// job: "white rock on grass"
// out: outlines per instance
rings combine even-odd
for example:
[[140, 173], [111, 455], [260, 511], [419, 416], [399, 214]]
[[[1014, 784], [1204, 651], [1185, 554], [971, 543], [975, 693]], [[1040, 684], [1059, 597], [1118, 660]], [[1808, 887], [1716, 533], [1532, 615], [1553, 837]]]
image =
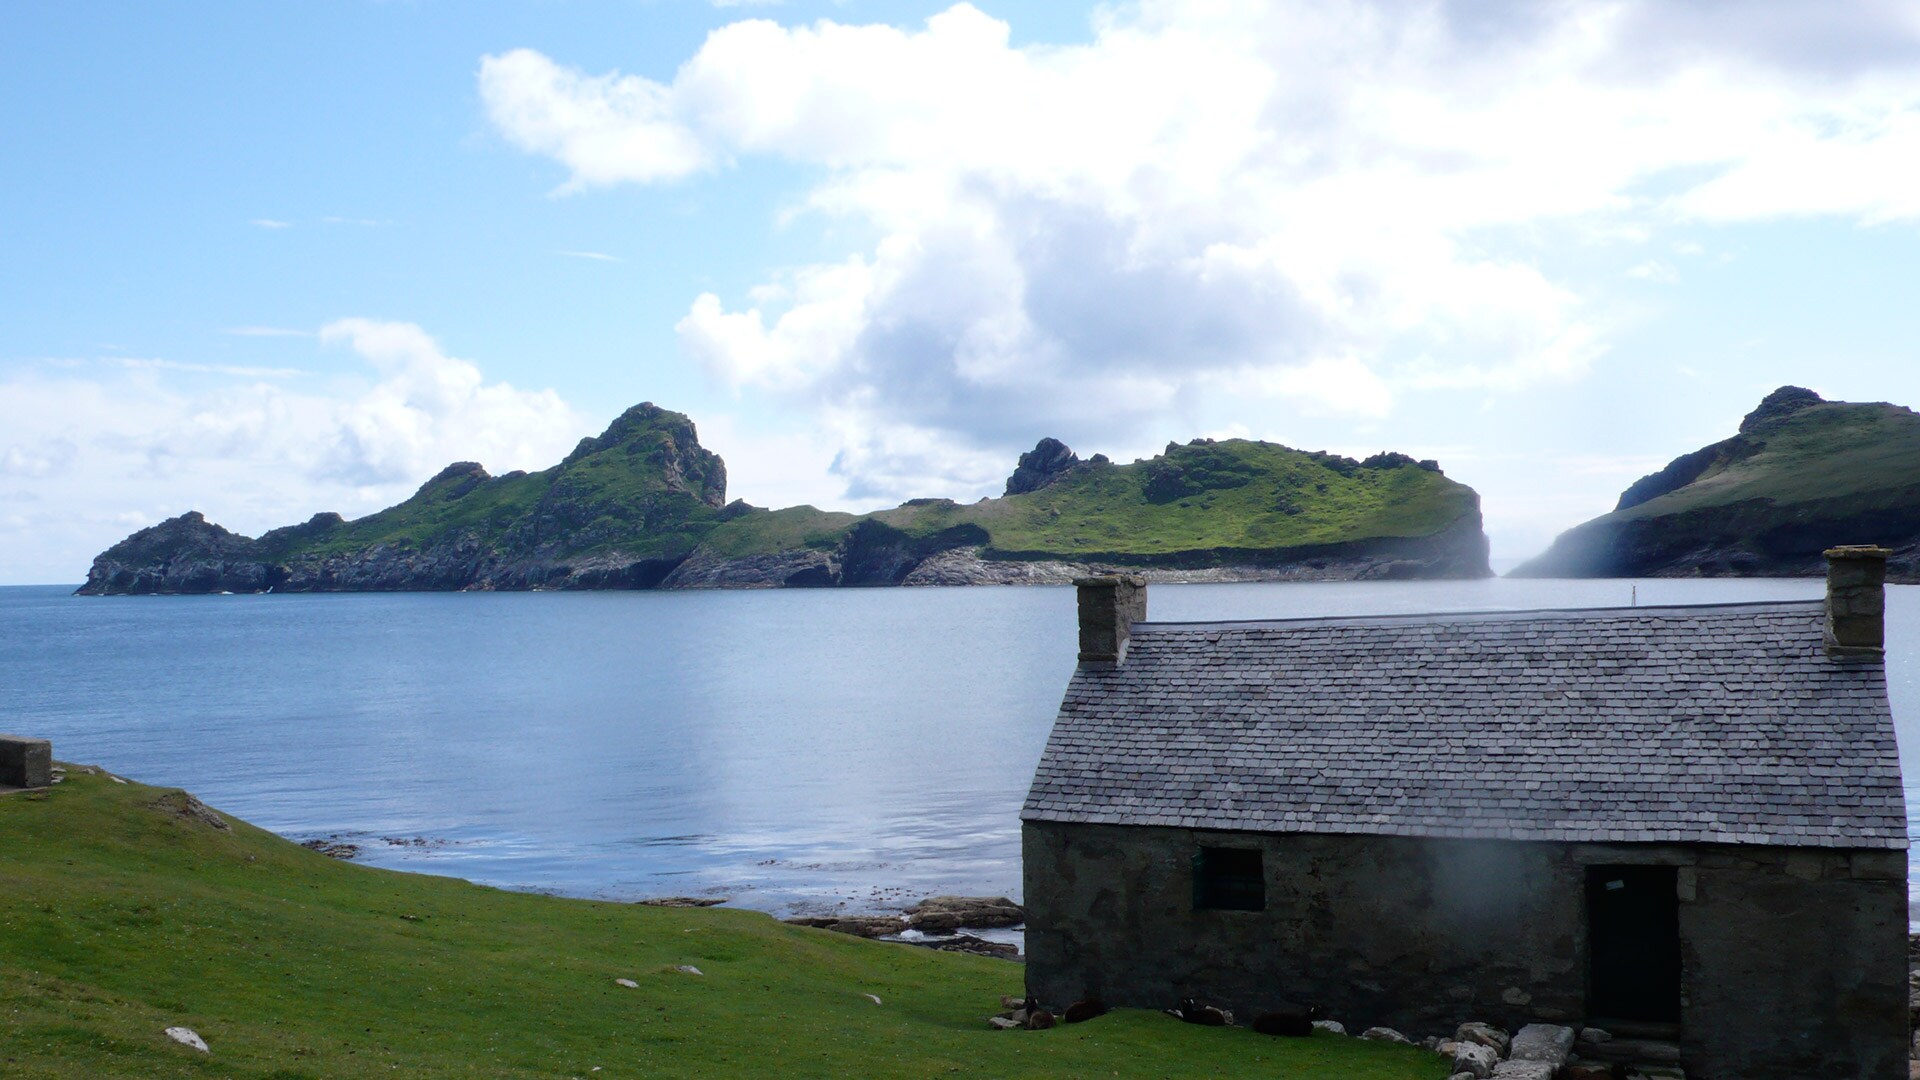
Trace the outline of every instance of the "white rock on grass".
[[1407, 1045], [1413, 1045], [1412, 1040], [1398, 1031], [1390, 1028], [1377, 1026], [1367, 1029], [1358, 1037], [1365, 1040], [1379, 1041]]
[[638, 982], [627, 978], [617, 978], [615, 981], [617, 985], [627, 988], [638, 988]]
[[694, 965], [677, 965], [675, 970], [681, 973], [699, 976], [705, 974]]
[[1527, 1024], [1513, 1036], [1508, 1055], [1512, 1060], [1544, 1062], [1556, 1068], [1565, 1063], [1575, 1041], [1575, 1031], [1570, 1027], [1546, 1024]]
[[205, 1042], [196, 1032], [189, 1028], [176, 1026], [165, 1028], [165, 1035], [174, 1041], [203, 1053], [210, 1053], [209, 1047]]
[[884, 1004], [879, 996], [869, 993], [862, 995], [872, 1001], [876, 1006]]

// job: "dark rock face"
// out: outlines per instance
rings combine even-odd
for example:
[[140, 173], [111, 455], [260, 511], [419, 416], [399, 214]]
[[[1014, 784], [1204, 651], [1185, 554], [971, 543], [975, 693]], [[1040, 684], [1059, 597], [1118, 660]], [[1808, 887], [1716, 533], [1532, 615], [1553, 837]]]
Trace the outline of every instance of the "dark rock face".
[[191, 511], [135, 533], [96, 558], [81, 593], [116, 593], [134, 595], [165, 593], [201, 593], [219, 591], [258, 591], [266, 587], [266, 568], [249, 558], [254, 541], [208, 522], [199, 511]]
[[880, 521], [864, 520], [851, 530], [841, 548], [839, 585], [899, 585], [918, 566], [929, 557], [952, 549], [986, 544], [990, 537], [976, 525], [961, 525], [924, 537], [914, 537]]
[[447, 498], [460, 498], [491, 477], [478, 462], [457, 462], [449, 465], [424, 484], [418, 494], [423, 494], [442, 488], [438, 493]]
[[1920, 582], [1920, 482], [1904, 493], [1906, 508], [1862, 512], [1852, 499], [1840, 499], [1798, 504], [1787, 514], [1763, 499], [1668, 515], [1636, 519], [1597, 518], [1561, 535], [1549, 551], [1512, 572], [1518, 577], [1621, 577], [1818, 576], [1826, 572], [1823, 550], [1836, 545], [1879, 544], [1891, 547], [1887, 580], [1895, 582]]
[[1007, 480], [1004, 493], [1009, 496], [1039, 490], [1047, 486], [1080, 461], [1071, 449], [1054, 437], [1040, 439], [1033, 450], [1022, 454], [1018, 460], [1017, 467]]

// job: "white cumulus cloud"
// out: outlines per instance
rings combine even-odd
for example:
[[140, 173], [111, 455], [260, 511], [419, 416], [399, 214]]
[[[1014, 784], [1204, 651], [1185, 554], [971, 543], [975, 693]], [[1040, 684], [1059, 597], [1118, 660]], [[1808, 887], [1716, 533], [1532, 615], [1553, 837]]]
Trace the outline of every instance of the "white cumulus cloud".
[[[838, 464], [854, 492], [920, 494], [902, 485], [945, 459], [949, 486], [1042, 432], [1069, 437], [1132, 432], [1171, 412], [1227, 425], [1278, 407], [1379, 418], [1409, 396], [1440, 389], [1506, 393], [1579, 378], [1606, 355], [1612, 323], [1606, 288], [1543, 263], [1544, 236], [1568, 246], [1641, 245], [1677, 224], [1835, 214], [1867, 223], [1920, 220], [1920, 22], [1909, 5], [1803, 5], [1757, 0], [1752, 17], [1633, 0], [1550, 5], [1383, 0], [1251, 4], [1148, 0], [1098, 10], [1089, 44], [1012, 46], [1010, 26], [962, 2], [914, 27], [744, 20], [718, 29], [668, 78], [583, 71], [528, 48], [483, 58], [477, 83], [491, 123], [510, 144], [560, 163], [568, 193], [623, 183], [688, 183], [749, 156], [790, 161], [814, 177], [800, 213], [857, 224], [873, 243], [836, 260], [776, 269], [742, 300], [709, 292], [693, 297], [678, 330], [689, 354], [736, 390], [804, 400], [846, 439]], [[1634, 276], [1660, 282], [1671, 269], [1646, 259]]]
[[234, 530], [252, 534], [329, 509], [354, 517], [395, 503], [452, 460], [475, 460], [497, 472], [552, 466], [593, 425], [551, 390], [526, 390], [487, 377], [474, 362], [454, 357], [417, 324], [352, 318], [321, 327], [316, 365], [344, 354], [353, 360], [322, 387], [277, 369], [191, 362], [106, 360], [37, 365], [0, 378], [0, 476], [8, 479], [18, 527], [0, 526], [0, 581], [78, 581], [86, 570], [75, 554], [100, 551], [138, 526], [195, 508]]

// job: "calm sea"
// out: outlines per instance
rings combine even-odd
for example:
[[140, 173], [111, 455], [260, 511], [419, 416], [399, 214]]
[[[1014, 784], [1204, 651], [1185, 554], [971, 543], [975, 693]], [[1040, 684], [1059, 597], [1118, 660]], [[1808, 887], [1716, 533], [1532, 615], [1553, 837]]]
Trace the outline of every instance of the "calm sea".
[[[1018, 809], [1075, 657], [1073, 590], [1047, 587], [664, 593], [434, 594], [74, 598], [65, 587], [0, 587], [0, 730], [52, 738], [58, 758], [94, 764], [147, 783], [184, 787], [214, 805], [297, 840], [334, 836], [363, 847], [363, 861], [516, 888], [607, 898], [709, 893], [775, 913], [880, 908], [933, 893], [1020, 894]], [[1496, 581], [1153, 586], [1151, 616], [1180, 620], [1619, 605], [1741, 601], [1819, 596], [1818, 581]], [[1910, 794], [1920, 773], [1920, 588], [1892, 589], [1889, 666]]]

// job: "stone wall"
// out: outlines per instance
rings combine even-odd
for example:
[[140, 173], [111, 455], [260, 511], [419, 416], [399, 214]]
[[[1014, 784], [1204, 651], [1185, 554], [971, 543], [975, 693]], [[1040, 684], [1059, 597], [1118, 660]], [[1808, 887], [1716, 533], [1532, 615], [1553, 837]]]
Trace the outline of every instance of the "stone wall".
[[50, 786], [52, 761], [50, 741], [42, 739], [0, 734], [0, 788], [36, 788]]
[[[1190, 995], [1248, 1016], [1282, 1003], [1320, 1005], [1354, 1031], [1377, 1023], [1413, 1034], [1449, 1033], [1464, 1020], [1486, 1020], [1511, 1028], [1533, 1019], [1576, 1023], [1586, 1018], [1585, 866], [1620, 864], [1676, 865], [1683, 961], [1681, 1040], [1689, 1076], [1711, 1080], [1753, 1080], [1805, 1076], [1892, 1077], [1904, 1075], [1907, 1034], [1905, 854], [1720, 846], [1535, 843], [1256, 833], [1029, 822], [1024, 828], [1029, 991], [1050, 1004], [1096, 995], [1115, 1005], [1158, 1008]], [[1193, 910], [1192, 856], [1201, 844], [1262, 849], [1267, 905], [1262, 912]]]

